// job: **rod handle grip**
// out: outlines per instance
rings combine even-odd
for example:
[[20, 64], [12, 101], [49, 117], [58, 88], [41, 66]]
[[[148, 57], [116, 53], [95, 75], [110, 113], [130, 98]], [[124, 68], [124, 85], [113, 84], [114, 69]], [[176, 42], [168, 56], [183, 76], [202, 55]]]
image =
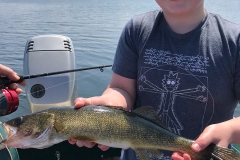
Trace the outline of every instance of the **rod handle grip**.
[[4, 88], [13, 83], [22, 83], [20, 82], [24, 81], [24, 76], [20, 75], [17, 75], [21, 78], [19, 80], [15, 81], [13, 81], [9, 79], [6, 77], [0, 77], [0, 89]]

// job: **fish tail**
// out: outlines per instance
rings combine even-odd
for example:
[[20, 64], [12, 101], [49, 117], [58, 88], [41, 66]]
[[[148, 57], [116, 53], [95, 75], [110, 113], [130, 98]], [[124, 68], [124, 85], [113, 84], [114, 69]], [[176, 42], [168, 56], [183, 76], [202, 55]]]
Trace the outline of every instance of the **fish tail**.
[[213, 152], [212, 151], [211, 155], [214, 160], [240, 160], [240, 153], [232, 149], [222, 147], [218, 146], [215, 146]]

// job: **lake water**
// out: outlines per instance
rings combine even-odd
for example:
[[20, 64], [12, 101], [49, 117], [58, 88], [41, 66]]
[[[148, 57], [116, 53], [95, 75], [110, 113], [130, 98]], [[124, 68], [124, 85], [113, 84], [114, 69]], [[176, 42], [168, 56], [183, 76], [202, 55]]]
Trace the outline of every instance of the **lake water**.
[[[0, 48], [0, 63], [12, 68], [19, 74], [23, 74], [23, 56], [26, 41], [31, 37], [44, 34], [58, 34], [70, 37], [73, 42], [76, 56], [77, 68], [112, 64], [113, 59], [118, 39], [123, 28], [126, 23], [132, 16], [148, 11], [160, 9], [154, 0], [66, 0], [20, 0], [0, 0], [0, 33], [1, 37]], [[103, 73], [97, 70], [78, 72], [78, 95], [85, 97], [100, 95], [104, 90], [109, 82], [111, 75], [111, 69], [107, 67]], [[205, 8], [210, 12], [218, 13], [225, 18], [236, 23], [240, 23], [240, 0], [234, 0], [228, 1], [224, 0], [205, 0]], [[26, 95], [24, 91], [20, 96], [20, 105], [18, 110], [9, 116], [1, 117], [0, 121], [5, 121], [10, 118], [25, 114], [30, 112], [28, 104], [26, 100]], [[240, 115], [240, 110], [238, 106], [234, 116]]]

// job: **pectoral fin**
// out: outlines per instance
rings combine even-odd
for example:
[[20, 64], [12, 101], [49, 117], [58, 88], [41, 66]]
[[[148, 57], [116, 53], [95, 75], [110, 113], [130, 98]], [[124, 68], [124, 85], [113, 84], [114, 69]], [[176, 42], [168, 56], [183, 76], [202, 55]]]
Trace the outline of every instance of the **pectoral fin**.
[[137, 156], [139, 159], [140, 160], [152, 160], [150, 159], [155, 158], [160, 159], [163, 154], [158, 150], [148, 150], [140, 149], [136, 149], [135, 152]]

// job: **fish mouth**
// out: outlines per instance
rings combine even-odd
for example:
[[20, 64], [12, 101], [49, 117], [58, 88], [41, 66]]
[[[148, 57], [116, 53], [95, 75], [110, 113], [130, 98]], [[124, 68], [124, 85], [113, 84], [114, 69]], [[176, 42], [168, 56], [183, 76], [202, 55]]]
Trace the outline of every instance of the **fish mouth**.
[[1, 122], [1, 127], [3, 128], [5, 135], [6, 133], [6, 138], [3, 137], [5, 136], [1, 136], [0, 139], [0, 150], [4, 149], [5, 147], [6, 149], [6, 144], [4, 143], [6, 143], [8, 138], [14, 135], [14, 130], [9, 127], [5, 124], [4, 123], [2, 124]]
[[52, 126], [52, 124], [50, 125], [42, 131], [33, 133], [24, 135], [22, 133], [18, 133], [17, 127], [14, 127], [10, 125], [6, 124], [5, 123], [3, 127], [6, 134], [7, 135], [6, 138], [1, 142], [0, 140], [0, 151], [1, 149], [1, 145], [5, 145], [9, 147], [16, 148], [20, 148], [24, 149], [29, 148], [37, 148], [41, 149], [46, 147], [45, 146], [49, 145], [49, 136], [51, 132]]
[[10, 126], [5, 123], [3, 123], [2, 126], [6, 135], [6, 139], [2, 140], [1, 144], [2, 143], [3, 143], [8, 139], [12, 137], [12, 136], [16, 134], [17, 128], [15, 127]]

